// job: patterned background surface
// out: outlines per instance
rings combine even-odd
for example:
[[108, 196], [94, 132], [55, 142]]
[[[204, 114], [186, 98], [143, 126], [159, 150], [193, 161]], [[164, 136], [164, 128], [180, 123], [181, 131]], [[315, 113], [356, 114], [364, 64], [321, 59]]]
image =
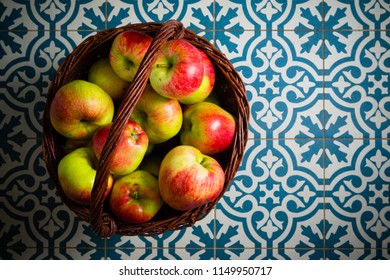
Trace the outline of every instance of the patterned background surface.
[[[296, 1], [274, 0], [191, 0], [103, 1], [81, 0], [75, 1], [53, 0], [32, 1], [16, 0], [1, 0], [0, 5], [0, 218], [0, 259], [288, 259], [390, 259], [390, 95], [389, 91], [390, 55], [390, 0], [300, 0]], [[208, 216], [191, 228], [167, 233], [156, 237], [114, 237], [103, 239], [97, 237], [86, 223], [82, 222], [61, 203], [47, 174], [41, 151], [41, 121], [48, 85], [60, 63], [82, 40], [100, 30], [137, 22], [164, 21], [172, 18], [179, 19], [185, 26], [211, 41], [228, 56], [244, 79], [251, 108], [250, 137], [241, 167], [225, 196]]]

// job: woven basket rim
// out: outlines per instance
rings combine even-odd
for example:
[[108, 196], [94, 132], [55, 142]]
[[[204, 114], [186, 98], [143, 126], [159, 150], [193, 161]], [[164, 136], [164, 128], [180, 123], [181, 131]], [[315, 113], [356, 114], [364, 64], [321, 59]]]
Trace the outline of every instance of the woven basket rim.
[[[152, 22], [135, 24], [103, 30], [87, 38], [80, 44], [63, 60], [50, 84], [45, 105], [43, 119], [43, 138], [42, 151], [48, 172], [63, 202], [67, 206], [83, 220], [90, 223], [95, 233], [102, 237], [106, 237], [116, 234], [129, 236], [138, 235], [150, 236], [191, 226], [203, 218], [210, 212], [226, 191], [241, 163], [248, 138], [249, 106], [243, 81], [231, 63], [224, 54], [204, 38], [183, 27], [181, 22], [173, 20], [164, 23], [160, 22]], [[216, 71], [216, 81], [214, 90], [216, 94], [223, 97], [224, 108], [235, 116], [237, 123], [236, 135], [231, 149], [219, 156], [224, 163], [225, 183], [222, 193], [212, 202], [197, 208], [182, 212], [166, 208], [164, 213], [149, 222], [141, 224], [126, 224], [111, 215], [107, 209], [103, 196], [105, 185], [98, 182], [106, 182], [111, 155], [110, 150], [114, 149], [115, 135], [110, 136], [102, 153], [106, 152], [106, 158], [104, 154], [99, 162], [96, 180], [92, 193], [92, 201], [90, 207], [77, 204], [67, 198], [62, 189], [57, 176], [57, 168], [60, 160], [64, 154], [62, 145], [64, 138], [55, 131], [51, 124], [49, 114], [51, 103], [58, 89], [64, 84], [78, 78], [85, 78], [85, 73], [91, 63], [99, 57], [107, 55], [107, 49], [118, 34], [127, 30], [135, 30], [149, 34], [153, 37], [153, 41], [119, 109], [120, 116], [115, 119], [113, 125], [123, 126], [130, 115], [147, 82], [148, 76], [155, 54], [160, 46], [168, 40], [175, 38], [184, 38], [200, 49], [204, 51], [213, 63]]]

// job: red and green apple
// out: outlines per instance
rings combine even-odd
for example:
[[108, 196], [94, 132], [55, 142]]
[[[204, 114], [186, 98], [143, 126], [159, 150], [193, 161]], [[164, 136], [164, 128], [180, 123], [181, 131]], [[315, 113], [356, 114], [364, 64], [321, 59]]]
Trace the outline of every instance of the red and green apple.
[[162, 96], [155, 92], [151, 86], [147, 85], [141, 97], [135, 107], [130, 117], [133, 120], [140, 124], [147, 134], [149, 138], [149, 142], [155, 144], [164, 142], [175, 136], [180, 131], [182, 124], [182, 119], [183, 119], [181, 106], [177, 100], [167, 98]]
[[53, 99], [50, 109], [50, 120], [55, 130], [65, 137], [75, 139], [86, 139], [91, 137], [98, 128], [112, 122], [114, 114], [114, 104], [110, 96], [105, 91], [95, 84], [82, 80], [74, 80], [60, 87]]
[[109, 58], [112, 68], [117, 75], [122, 79], [129, 82], [133, 81], [135, 75], [143, 58], [147, 51], [152, 41], [152, 37], [145, 33], [139, 31], [131, 30], [120, 32], [117, 36], [116, 36], [111, 46], [109, 54]]
[[181, 211], [189, 210], [206, 204], [214, 200], [219, 196], [223, 189], [225, 178], [223, 169], [217, 161], [213, 158], [203, 154], [197, 149], [188, 145], [179, 145], [167, 153], [161, 164], [158, 176], [160, 192], [163, 199], [171, 208]]
[[194, 104], [203, 101], [209, 96], [213, 89], [215, 82], [215, 71], [214, 67], [212, 63], [204, 51], [198, 49], [202, 62], [204, 66], [204, 75], [200, 87], [193, 93], [190, 96], [178, 99], [180, 103], [185, 104]]
[[112, 189], [109, 199], [109, 206], [114, 215], [123, 221], [130, 223], [143, 223], [152, 219], [160, 209], [164, 203], [159, 192], [158, 181], [152, 174], [144, 170], [137, 170], [116, 180]]
[[[124, 130], [121, 134], [114, 152], [112, 163], [110, 167], [110, 172], [116, 175], [125, 175], [134, 171], [142, 161], [148, 147], [148, 136], [139, 124], [134, 121], [129, 120]], [[99, 160], [104, 146], [108, 137], [112, 124], [109, 124], [98, 129], [92, 138], [92, 148], [96, 156]]]
[[235, 136], [236, 124], [234, 116], [232, 115], [221, 107], [215, 104], [208, 102], [199, 102], [188, 107], [183, 114], [183, 125], [180, 134], [181, 144], [194, 146], [206, 155], [213, 155], [227, 150], [232, 144]]
[[177, 39], [175, 40], [171, 40], [164, 44], [161, 49], [153, 66], [149, 79], [151, 84], [155, 91], [165, 97], [175, 99], [181, 99], [189, 96], [197, 91], [201, 85], [204, 74], [204, 67], [201, 56], [197, 48], [184, 39]]

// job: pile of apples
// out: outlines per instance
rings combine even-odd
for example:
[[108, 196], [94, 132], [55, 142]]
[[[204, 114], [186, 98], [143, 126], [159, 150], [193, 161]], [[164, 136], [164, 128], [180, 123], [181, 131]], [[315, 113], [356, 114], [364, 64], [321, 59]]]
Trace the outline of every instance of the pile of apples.
[[[213, 64], [205, 53], [184, 39], [172, 39], [164, 44], [160, 49], [145, 89], [136, 105], [116, 146], [105, 193], [110, 211], [121, 220], [128, 223], [140, 223], [150, 221], [158, 212], [164, 203], [176, 210], [185, 211], [205, 204], [217, 198], [223, 190], [225, 178], [223, 169], [215, 156], [231, 147], [236, 129], [236, 120], [232, 115], [221, 107], [213, 91], [215, 80], [215, 72]], [[74, 80], [62, 86], [55, 95], [50, 110], [50, 121], [55, 130], [66, 138], [64, 148], [65, 154], [58, 166], [58, 175], [61, 186], [67, 197], [73, 201], [82, 205], [89, 205], [99, 159], [110, 130], [117, 106], [121, 101], [127, 89], [133, 80], [139, 66], [152, 41], [152, 36], [138, 31], [123, 31], [114, 39], [108, 57], [101, 57], [89, 67], [88, 78], [84, 80]]]

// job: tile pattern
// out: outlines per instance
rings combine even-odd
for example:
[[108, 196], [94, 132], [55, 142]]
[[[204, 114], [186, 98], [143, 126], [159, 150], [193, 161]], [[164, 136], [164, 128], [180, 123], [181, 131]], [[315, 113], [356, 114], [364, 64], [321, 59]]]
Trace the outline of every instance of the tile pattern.
[[[295, 1], [273, 0], [260, 1], [230, 0], [191, 0], [103, 1], [81, 0], [72, 2], [59, 0], [33, 1], [3, 0], [0, 4], [0, 175], [0, 259], [390, 259], [390, 83], [390, 2], [386, 0], [301, 0]], [[41, 152], [42, 116], [46, 93], [51, 79], [62, 60], [83, 40], [101, 30], [138, 22], [165, 21], [171, 18], [181, 20], [185, 26], [211, 41], [227, 55], [244, 79], [251, 108], [249, 139], [244, 159], [236, 176], [226, 194], [207, 217], [191, 228], [151, 237], [126, 237], [116, 236], [106, 239], [98, 238], [86, 223], [81, 221], [61, 203], [47, 174]]]

